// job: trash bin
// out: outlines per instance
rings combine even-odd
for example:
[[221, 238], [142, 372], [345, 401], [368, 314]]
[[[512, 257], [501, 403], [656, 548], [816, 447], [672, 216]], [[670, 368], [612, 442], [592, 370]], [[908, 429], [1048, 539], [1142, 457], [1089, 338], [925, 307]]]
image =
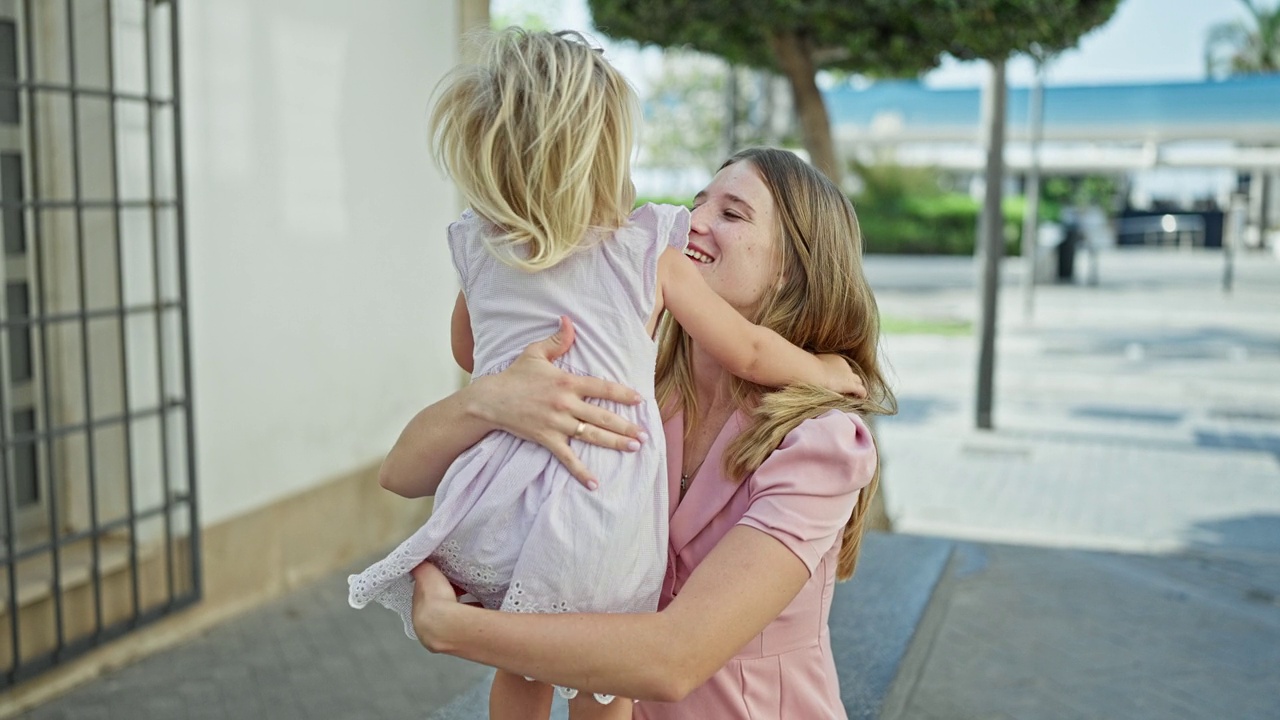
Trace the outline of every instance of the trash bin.
[[1080, 226], [1073, 222], [1066, 225], [1061, 239], [1056, 248], [1056, 267], [1055, 280], [1060, 283], [1068, 283], [1073, 282], [1076, 251], [1082, 239], [1082, 234]]

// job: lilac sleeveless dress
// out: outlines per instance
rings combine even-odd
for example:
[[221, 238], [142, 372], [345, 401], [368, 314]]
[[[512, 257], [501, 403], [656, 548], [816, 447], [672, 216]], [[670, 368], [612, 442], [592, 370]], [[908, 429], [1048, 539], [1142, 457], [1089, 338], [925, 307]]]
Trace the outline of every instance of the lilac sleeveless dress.
[[532, 273], [505, 265], [490, 248], [496, 228], [469, 211], [449, 227], [449, 242], [466, 297], [475, 344], [475, 377], [502, 371], [526, 346], [555, 332], [560, 314], [569, 316], [575, 324], [576, 342], [558, 364], [569, 372], [609, 379], [636, 389], [647, 400], [638, 406], [598, 403], [646, 429], [650, 438], [637, 453], [618, 452], [571, 439], [571, 447], [601, 481], [597, 491], [584, 489], [545, 448], [503, 432], [493, 432], [455, 460], [440, 485], [430, 520], [386, 558], [349, 579], [349, 604], [361, 608], [373, 600], [400, 613], [412, 638], [410, 570], [427, 558], [487, 608], [516, 612], [643, 612], [656, 610], [667, 562], [667, 487], [664, 432], [654, 393], [656, 347], [645, 327], [655, 305], [658, 257], [669, 245], [682, 249], [688, 241], [689, 213], [685, 208], [650, 204], [635, 210], [629, 225], [605, 236], [549, 269]]

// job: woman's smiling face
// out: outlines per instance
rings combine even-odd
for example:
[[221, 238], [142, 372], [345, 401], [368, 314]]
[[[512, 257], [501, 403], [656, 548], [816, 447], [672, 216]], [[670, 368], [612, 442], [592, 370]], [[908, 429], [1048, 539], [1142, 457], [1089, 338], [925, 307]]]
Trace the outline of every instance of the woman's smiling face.
[[752, 318], [761, 301], [776, 287], [780, 275], [779, 231], [772, 195], [754, 166], [748, 161], [739, 161], [720, 170], [706, 188], [695, 196], [687, 255], [696, 263], [712, 289], [746, 317]]

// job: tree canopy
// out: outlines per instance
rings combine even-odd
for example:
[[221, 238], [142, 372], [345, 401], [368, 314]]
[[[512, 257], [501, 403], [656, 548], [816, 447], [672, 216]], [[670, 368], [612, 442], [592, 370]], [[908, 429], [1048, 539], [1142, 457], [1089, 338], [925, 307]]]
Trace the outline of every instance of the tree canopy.
[[610, 36], [668, 47], [687, 47], [723, 57], [729, 62], [774, 70], [790, 81], [804, 141], [815, 165], [837, 180], [840, 174], [830, 136], [829, 120], [814, 78], [818, 70], [841, 70], [875, 76], [912, 76], [934, 68], [947, 53], [961, 59], [1001, 59], [1020, 52], [1052, 53], [1074, 45], [1081, 35], [1109, 19], [1119, 0], [849, 0], [588, 0], [596, 27]]
[[959, 59], [977, 59], [1000, 60], [1021, 52], [1044, 57], [1075, 46], [1083, 35], [1105, 23], [1114, 13], [1119, 0], [965, 0], [961, 3], [944, 0], [909, 0], [907, 4], [920, 5], [919, 12], [934, 13], [939, 22], [950, 23], [953, 34], [945, 52]]
[[728, 62], [781, 71], [769, 44], [771, 36], [785, 32], [803, 36], [814, 52], [819, 68], [891, 75], [914, 74], [937, 66], [944, 51], [945, 29], [928, 27], [911, 9], [912, 3], [895, 0], [814, 0], [806, 2], [788, 0], [589, 0], [595, 26], [609, 35], [667, 47], [685, 46], [725, 58]]
[[1206, 73], [1212, 77], [1219, 77], [1238, 74], [1271, 73], [1280, 72], [1280, 3], [1269, 9], [1260, 5], [1256, 0], [1240, 0], [1249, 14], [1250, 22], [1235, 21], [1214, 26], [1207, 37], [1205, 55]]
[[934, 68], [946, 53], [961, 59], [997, 58], [1041, 48], [1053, 52], [1074, 46], [1081, 36], [1111, 18], [1119, 0], [850, 0], [588, 0], [596, 26], [608, 35], [667, 47], [684, 46], [720, 56], [733, 63], [779, 70], [768, 40], [776, 33], [793, 33], [805, 37], [819, 69], [843, 70], [877, 76], [909, 76]]

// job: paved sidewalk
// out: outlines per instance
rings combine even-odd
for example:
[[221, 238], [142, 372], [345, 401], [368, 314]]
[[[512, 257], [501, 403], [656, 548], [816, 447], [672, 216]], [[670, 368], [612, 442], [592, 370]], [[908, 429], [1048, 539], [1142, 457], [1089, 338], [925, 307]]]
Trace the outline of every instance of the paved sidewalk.
[[[1280, 717], [1280, 491], [1280, 261], [1256, 256], [1241, 258], [1235, 293], [1225, 297], [1219, 288], [1221, 257], [1205, 253], [1115, 253], [1104, 256], [1100, 285], [1042, 288], [1034, 324], [1023, 321], [1016, 285], [1007, 286], [1002, 307], [995, 432], [972, 430], [975, 340], [969, 336], [893, 335], [885, 339], [902, 413], [879, 424], [888, 507], [900, 531], [961, 538], [940, 593], [944, 616], [906, 705], [904, 717], [932, 720], [1124, 718], [1262, 720]], [[393, 614], [345, 607], [345, 570], [185, 644], [84, 686], [26, 715], [33, 720], [96, 718], [424, 718], [484, 676], [481, 668], [426, 653], [403, 637]], [[872, 257], [866, 264], [885, 316], [917, 320], [972, 320], [976, 308], [971, 260]]]
[[[960, 542], [941, 586], [942, 620], [900, 717], [915, 720], [1272, 720], [1280, 716], [1280, 686], [1275, 682], [1280, 650], [1280, 558], [1159, 557]], [[427, 653], [403, 636], [397, 617], [379, 608], [356, 612], [345, 605], [345, 570], [182, 645], [106, 675], [20, 717], [26, 720], [239, 720], [308, 718], [318, 720], [424, 720], [488, 675], [482, 667]], [[845, 683], [858, 685], [864, 661], [836, 647], [838, 666]], [[848, 624], [836, 615], [832, 627]]]
[[[897, 530], [1012, 543], [1147, 552], [1182, 550], [1280, 553], [1280, 262], [1271, 257], [1242, 257], [1234, 293], [1225, 296], [1220, 289], [1221, 257], [1215, 254], [1113, 253], [1104, 256], [1101, 286], [1052, 286], [1039, 289], [1034, 323], [1024, 321], [1019, 287], [1004, 287], [998, 349], [994, 431], [974, 431], [976, 340], [973, 336], [889, 335], [884, 343], [900, 403], [900, 415], [880, 422], [886, 501]], [[919, 320], [974, 320], [975, 292], [961, 283], [972, 263], [961, 259], [870, 258], [867, 267], [885, 316]]]
[[347, 605], [347, 576], [378, 558], [368, 558], [169, 650], [157, 654], [80, 687], [19, 717], [34, 720], [391, 720], [423, 718], [477, 681], [486, 671], [480, 666], [445, 656], [432, 655], [406, 636], [399, 617], [379, 607], [357, 612]]
[[[1280, 718], [1280, 405], [1280, 261], [1270, 256], [1242, 256], [1232, 293], [1221, 289], [1221, 254], [1142, 252], [1105, 253], [1098, 284], [1039, 287], [1031, 320], [1025, 316], [1018, 262], [1009, 262], [1002, 290], [993, 431], [975, 431], [976, 336], [889, 335], [884, 349], [895, 376], [901, 414], [879, 424], [887, 507], [898, 531], [1020, 545], [961, 544], [944, 620], [903, 717], [930, 720], [993, 718]], [[974, 321], [977, 307], [972, 260], [871, 257], [866, 265], [884, 316], [911, 320]]]
[[1229, 560], [1195, 555], [1145, 556], [1058, 549], [960, 543], [946, 582], [943, 620], [901, 716], [911, 720], [1267, 720], [1280, 719], [1280, 557]]

